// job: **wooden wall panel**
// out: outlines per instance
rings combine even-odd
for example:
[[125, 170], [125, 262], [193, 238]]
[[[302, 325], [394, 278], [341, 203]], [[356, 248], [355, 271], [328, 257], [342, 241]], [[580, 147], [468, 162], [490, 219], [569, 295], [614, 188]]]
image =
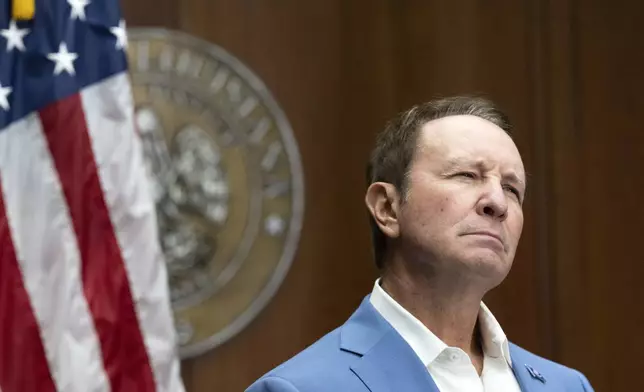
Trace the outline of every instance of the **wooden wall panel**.
[[637, 2], [613, 1], [610, 8], [598, 0], [512, 1], [331, 0], [321, 2], [290, 0], [122, 0], [129, 26], [162, 26], [183, 31], [222, 46], [248, 66], [264, 81], [290, 119], [302, 156], [306, 186], [305, 217], [299, 249], [288, 276], [273, 300], [252, 324], [232, 340], [208, 354], [183, 362], [183, 374], [189, 392], [241, 391], [256, 378], [343, 322], [369, 290], [376, 275], [372, 264], [366, 212], [363, 206], [364, 167], [373, 138], [390, 116], [412, 104], [437, 96], [458, 93], [483, 93], [499, 103], [510, 115], [515, 125], [514, 135], [530, 174], [525, 229], [513, 270], [507, 280], [485, 298], [513, 341], [526, 348], [583, 370], [598, 390], [629, 390], [644, 345], [636, 336], [644, 314], [634, 304], [644, 302], [644, 286], [637, 280], [644, 272], [644, 264], [639, 262], [639, 228], [644, 226], [644, 210], [641, 206], [644, 178], [638, 169], [644, 157], [644, 136], [638, 113], [644, 105], [644, 58], [643, 34], [638, 17], [644, 13], [644, 7]]
[[569, 364], [585, 369], [598, 390], [628, 390], [640, 384], [632, 377], [644, 363], [641, 359], [644, 343], [639, 336], [644, 317], [641, 307], [644, 297], [644, 287], [638, 278], [644, 274], [644, 266], [641, 262], [640, 229], [644, 224], [644, 210], [641, 196], [644, 191], [644, 178], [639, 171], [644, 157], [644, 135], [639, 113], [644, 105], [644, 79], [641, 70], [644, 65], [644, 35], [638, 15], [644, 13], [644, 6], [637, 2], [615, 2], [609, 7], [597, 0], [556, 5], [553, 31], [561, 32], [565, 39], [553, 36], [552, 43], [558, 63], [553, 63], [553, 79], [564, 83], [564, 100], [553, 105], [560, 122], [554, 123], [552, 147], [557, 157], [551, 172], [557, 204], [557, 221], [553, 228], [557, 230], [556, 265], [558, 356]]
[[122, 1], [122, 10], [128, 23], [138, 26], [148, 26], [157, 27], [161, 26], [166, 28], [175, 29], [179, 27], [179, 22], [180, 2], [173, 0], [158, 0], [153, 2], [149, 1], [133, 1]]

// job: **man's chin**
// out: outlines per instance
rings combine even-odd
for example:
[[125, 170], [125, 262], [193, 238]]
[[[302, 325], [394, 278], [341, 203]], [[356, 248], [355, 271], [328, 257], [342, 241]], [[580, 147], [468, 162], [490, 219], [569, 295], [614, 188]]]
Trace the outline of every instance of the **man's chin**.
[[465, 270], [469, 271], [473, 276], [477, 276], [483, 278], [488, 279], [492, 282], [496, 282], [495, 285], [501, 283], [509, 273], [512, 264], [506, 258], [491, 250], [486, 250], [467, 255], [462, 260], [463, 265]]

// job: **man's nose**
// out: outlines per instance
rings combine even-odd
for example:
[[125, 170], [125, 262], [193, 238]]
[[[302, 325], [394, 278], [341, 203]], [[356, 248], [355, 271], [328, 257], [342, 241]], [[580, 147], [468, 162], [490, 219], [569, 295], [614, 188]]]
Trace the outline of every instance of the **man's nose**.
[[491, 179], [484, 184], [483, 193], [477, 207], [477, 211], [480, 215], [484, 215], [503, 221], [507, 218], [508, 207], [507, 196], [500, 182]]

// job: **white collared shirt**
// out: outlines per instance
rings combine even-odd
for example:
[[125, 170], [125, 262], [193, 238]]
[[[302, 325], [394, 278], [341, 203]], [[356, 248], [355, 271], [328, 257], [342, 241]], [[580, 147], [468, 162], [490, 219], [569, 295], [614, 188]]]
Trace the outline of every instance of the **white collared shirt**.
[[479, 314], [479, 324], [483, 343], [484, 361], [482, 373], [480, 377], [468, 355], [459, 348], [448, 346], [415, 317], [394, 300], [390, 295], [383, 290], [378, 279], [375, 284], [370, 299], [372, 305], [383, 316], [411, 347], [428, 370], [434, 381], [441, 392], [454, 392], [458, 391], [479, 392], [521, 392], [520, 388], [511, 368], [512, 364], [509, 352], [509, 343], [500, 325], [485, 304], [481, 303]]

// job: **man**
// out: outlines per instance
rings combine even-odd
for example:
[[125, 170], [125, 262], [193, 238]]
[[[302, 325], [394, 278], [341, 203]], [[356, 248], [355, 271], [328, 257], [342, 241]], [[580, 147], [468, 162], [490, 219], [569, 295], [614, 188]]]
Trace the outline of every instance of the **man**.
[[520, 153], [508, 133], [510, 126], [505, 116], [490, 102], [480, 98], [454, 97], [434, 101], [413, 107], [390, 122], [379, 136], [370, 161], [369, 182], [365, 200], [371, 216], [376, 264], [382, 273], [370, 294], [346, 323], [252, 385], [247, 392], [341, 392], [485, 391], [504, 392], [571, 391], [588, 392], [593, 390], [587, 379], [579, 372], [539, 357], [509, 343], [502, 329], [482, 299], [487, 292], [502, 282], [510, 270], [523, 226], [522, 207], [526, 192], [526, 177]]

